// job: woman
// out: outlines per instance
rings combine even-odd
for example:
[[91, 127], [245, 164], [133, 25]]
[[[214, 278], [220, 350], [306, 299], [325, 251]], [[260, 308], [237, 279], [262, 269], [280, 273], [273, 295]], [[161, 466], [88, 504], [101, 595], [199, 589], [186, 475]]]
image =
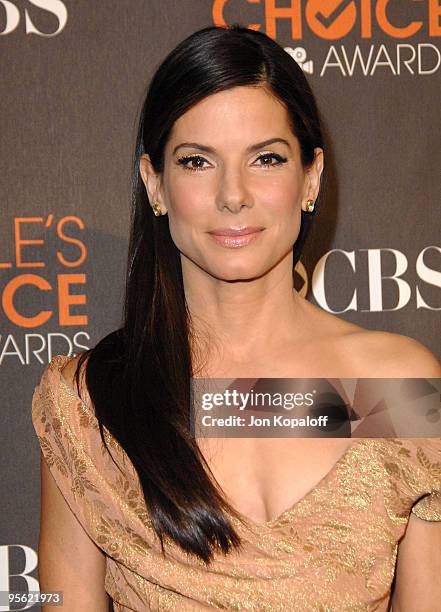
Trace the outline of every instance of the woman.
[[41, 590], [64, 590], [64, 610], [106, 610], [108, 593], [116, 610], [390, 610], [435, 610], [441, 594], [437, 573], [441, 559], [440, 443], [438, 439], [242, 438], [196, 439], [190, 435], [190, 383], [193, 378], [280, 377], [439, 377], [441, 367], [435, 356], [417, 341], [397, 334], [369, 331], [322, 311], [293, 290], [293, 270], [319, 203], [324, 164], [322, 133], [314, 97], [300, 67], [276, 42], [259, 32], [234, 25], [229, 28], [207, 27], [188, 37], [169, 54], [152, 79], [140, 117], [135, 159], [133, 211], [123, 326], [78, 358], [55, 357], [44, 373], [33, 399], [33, 420], [42, 448], [42, 508], [39, 550], [39, 574]]

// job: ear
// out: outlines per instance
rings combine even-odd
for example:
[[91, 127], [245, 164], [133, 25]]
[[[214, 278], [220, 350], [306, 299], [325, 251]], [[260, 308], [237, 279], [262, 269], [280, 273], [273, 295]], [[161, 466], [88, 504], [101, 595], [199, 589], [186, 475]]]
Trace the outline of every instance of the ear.
[[161, 175], [156, 173], [153, 168], [150, 158], [148, 154], [144, 154], [140, 156], [139, 165], [139, 169], [140, 175], [146, 189], [150, 205], [152, 205], [156, 202], [158, 202], [161, 208], [161, 213], [166, 215], [167, 209], [164, 204], [162, 195], [161, 184]]
[[306, 211], [306, 200], [311, 199], [315, 202], [318, 197], [320, 188], [320, 180], [324, 166], [324, 154], [322, 148], [316, 147], [314, 151], [315, 155], [314, 159], [307, 171], [306, 170], [304, 196], [302, 202], [302, 208]]

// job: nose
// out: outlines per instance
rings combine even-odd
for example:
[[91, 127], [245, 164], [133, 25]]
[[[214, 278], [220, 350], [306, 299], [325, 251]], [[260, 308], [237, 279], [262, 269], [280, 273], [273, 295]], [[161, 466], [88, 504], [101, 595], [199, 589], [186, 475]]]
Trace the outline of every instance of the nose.
[[252, 198], [251, 193], [247, 185], [243, 169], [235, 165], [226, 165], [219, 179], [219, 186], [217, 196], [217, 206], [220, 211], [226, 209], [235, 214], [241, 211], [243, 207], [252, 207]]

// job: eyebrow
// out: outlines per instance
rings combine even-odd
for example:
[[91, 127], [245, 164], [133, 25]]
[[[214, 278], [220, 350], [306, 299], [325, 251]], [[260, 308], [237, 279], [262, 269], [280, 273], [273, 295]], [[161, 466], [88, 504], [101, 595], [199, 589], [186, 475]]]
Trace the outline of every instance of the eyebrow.
[[[276, 137], [251, 145], [246, 149], [246, 153], [251, 153], [257, 150], [273, 144], [277, 142], [282, 143], [291, 148], [289, 143], [286, 139]], [[192, 142], [185, 142], [181, 143], [174, 148], [172, 154], [174, 155], [180, 147], [186, 147], [195, 148], [205, 152], [213, 154], [215, 153], [215, 149], [209, 146], [198, 143]]]

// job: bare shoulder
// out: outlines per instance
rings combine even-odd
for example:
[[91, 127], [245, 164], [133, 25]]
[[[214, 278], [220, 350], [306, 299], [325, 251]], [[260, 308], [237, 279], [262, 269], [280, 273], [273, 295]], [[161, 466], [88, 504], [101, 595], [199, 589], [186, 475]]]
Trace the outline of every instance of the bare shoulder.
[[367, 372], [366, 376], [384, 378], [436, 378], [441, 377], [441, 363], [435, 354], [430, 351], [424, 344], [413, 338], [401, 334], [383, 331], [374, 331], [361, 328], [344, 335], [342, 339], [348, 354], [358, 361], [359, 365]]
[[320, 363], [320, 370], [338, 372], [338, 376], [347, 377], [396, 378], [441, 378], [441, 363], [436, 355], [418, 340], [401, 334], [379, 330], [370, 330], [325, 311], [307, 300], [299, 301], [306, 319], [314, 329], [314, 333], [311, 337], [314, 345], [320, 348], [313, 353], [314, 360]]

